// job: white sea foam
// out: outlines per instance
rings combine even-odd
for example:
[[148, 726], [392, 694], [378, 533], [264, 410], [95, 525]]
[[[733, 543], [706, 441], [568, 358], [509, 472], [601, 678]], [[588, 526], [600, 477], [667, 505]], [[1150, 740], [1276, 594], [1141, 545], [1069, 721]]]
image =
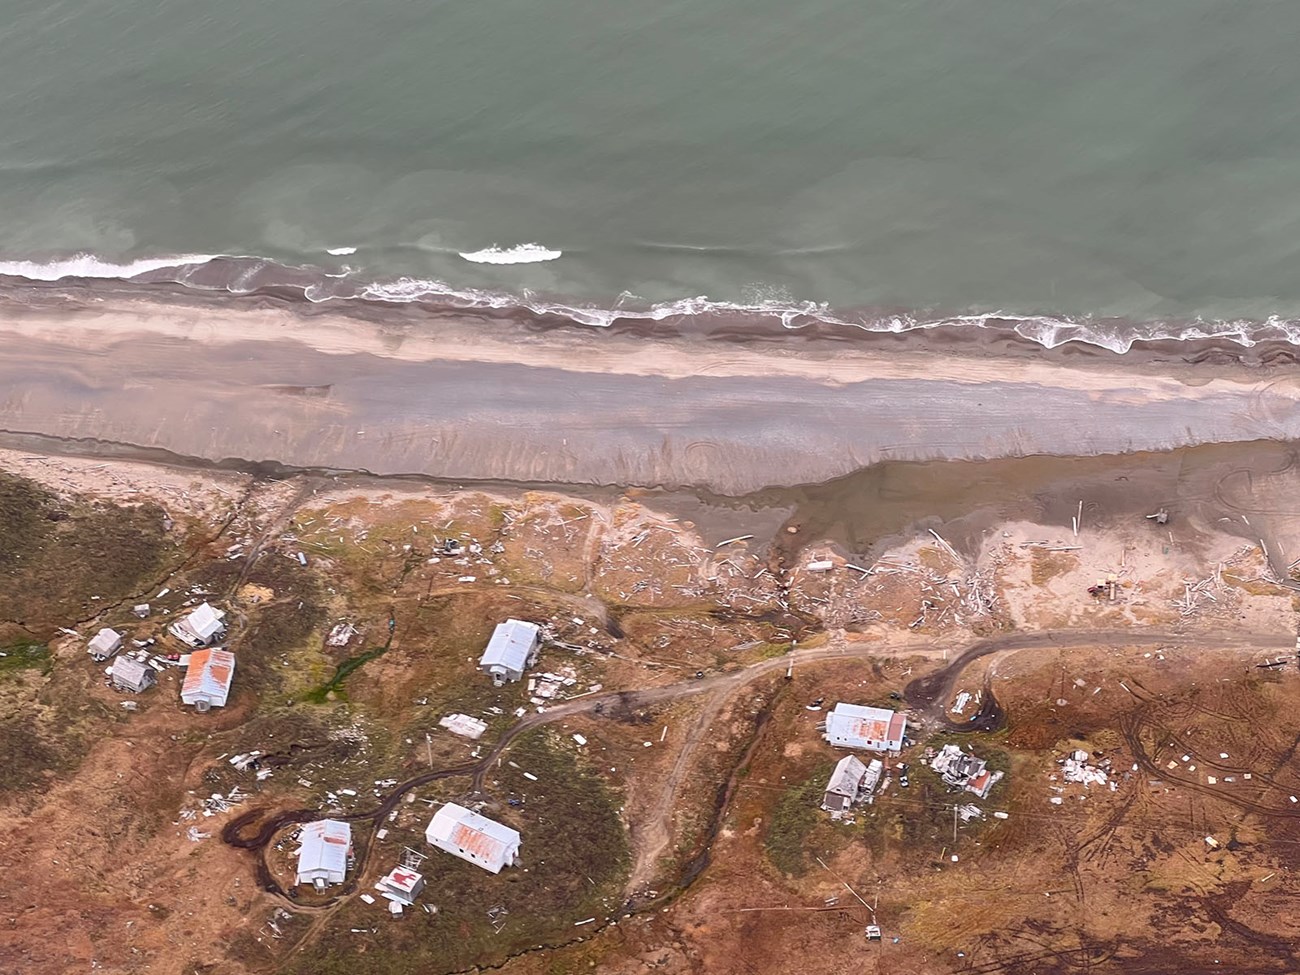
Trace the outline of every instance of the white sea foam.
[[608, 327], [619, 321], [662, 321], [680, 316], [739, 315], [775, 318], [787, 329], [796, 330], [816, 325], [837, 325], [872, 332], [899, 334], [911, 331], [953, 327], [1007, 331], [1051, 349], [1073, 341], [1105, 348], [1118, 354], [1127, 353], [1135, 343], [1144, 341], [1217, 339], [1248, 347], [1270, 340], [1300, 345], [1300, 321], [1272, 318], [1262, 321], [1127, 322], [994, 312], [928, 317], [903, 314], [863, 318], [833, 312], [828, 303], [771, 300], [748, 303], [718, 301], [699, 296], [652, 304], [643, 308], [583, 306], [542, 300], [530, 294], [520, 295], [474, 289], [455, 289], [440, 281], [411, 278], [365, 285], [358, 294], [365, 299], [396, 302], [435, 301], [471, 308], [498, 310], [515, 308], [541, 315], [555, 315], [595, 327]]
[[333, 256], [345, 256], [354, 254], [358, 251], [356, 247], [346, 246], [327, 248], [326, 253]]
[[[798, 301], [776, 289], [750, 288], [748, 302], [715, 301], [704, 295], [636, 306], [637, 296], [625, 291], [611, 307], [558, 302], [530, 292], [514, 293], [452, 287], [441, 281], [408, 277], [365, 284], [348, 272], [327, 273], [320, 269], [283, 266], [289, 272], [313, 271], [321, 277], [303, 289], [304, 298], [314, 303], [360, 299], [400, 303], [423, 301], [472, 310], [519, 311], [564, 318], [592, 327], [608, 327], [619, 321], [658, 321], [687, 316], [736, 316], [773, 318], [792, 331], [824, 324], [892, 334], [939, 328], [974, 328], [1007, 331], [1050, 349], [1075, 341], [1123, 354], [1137, 342], [1217, 340], [1248, 347], [1271, 340], [1300, 346], [1300, 320], [1289, 319], [1152, 322], [1014, 314], [999, 311], [949, 316], [852, 314], [835, 311], [825, 302]], [[147, 272], [176, 269], [170, 279], [189, 286], [244, 295], [263, 286], [258, 277], [265, 273], [273, 282], [278, 264], [262, 259], [224, 257], [236, 273], [223, 285], [210, 280], [196, 285], [190, 272], [221, 255], [178, 255], [118, 263], [85, 254], [50, 262], [0, 261], [0, 274], [53, 282], [68, 277], [131, 279]], [[559, 253], [532, 244], [523, 247], [559, 257]], [[329, 280], [351, 277], [351, 281], [329, 284]]]
[[221, 255], [181, 255], [145, 259], [124, 263], [109, 262], [90, 254], [79, 254], [69, 258], [44, 262], [22, 261], [0, 261], [0, 275], [9, 275], [44, 281], [54, 281], [75, 277], [83, 278], [128, 279], [147, 272], [156, 270], [202, 264], [215, 259]]
[[473, 252], [458, 252], [460, 257], [470, 262], [500, 265], [534, 263], [556, 260], [562, 256], [562, 251], [549, 249], [537, 243], [527, 243], [504, 249], [496, 245]]

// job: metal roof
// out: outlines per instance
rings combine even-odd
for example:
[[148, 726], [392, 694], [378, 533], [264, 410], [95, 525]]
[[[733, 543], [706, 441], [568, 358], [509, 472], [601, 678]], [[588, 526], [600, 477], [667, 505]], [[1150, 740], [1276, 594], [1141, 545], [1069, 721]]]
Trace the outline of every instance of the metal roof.
[[481, 862], [495, 872], [508, 863], [512, 852], [519, 847], [521, 836], [516, 830], [482, 816], [455, 803], [447, 803], [435, 814], [426, 831], [426, 837], [430, 843], [451, 852], [448, 846], [455, 848], [476, 862]]
[[395, 868], [381, 880], [380, 884], [386, 887], [412, 896], [417, 890], [418, 886], [423, 878], [421, 874], [413, 870], [400, 866]]
[[147, 681], [154, 682], [154, 670], [145, 663], [130, 657], [119, 657], [112, 665], [111, 679], [118, 681], [140, 688]]
[[501, 666], [513, 671], [522, 671], [526, 669], [529, 656], [540, 638], [540, 627], [536, 624], [516, 619], [509, 619], [495, 627], [493, 634], [479, 662], [480, 667]]
[[350, 823], [328, 819], [309, 823], [303, 827], [300, 836], [301, 847], [298, 852], [298, 882], [304, 882], [306, 874], [324, 872], [331, 877], [337, 875], [340, 881], [346, 873], [348, 855], [351, 848], [351, 830]]
[[191, 613], [185, 620], [190, 629], [201, 639], [205, 641], [210, 639], [223, 629], [224, 612], [216, 609], [205, 601]]
[[825, 791], [829, 793], [846, 796], [851, 798], [856, 797], [861, 783], [867, 772], [867, 766], [860, 760], [853, 755], [843, 757], [836, 766]]
[[892, 747], [900, 747], [906, 724], [904, 716], [887, 709], [842, 703], [838, 703], [827, 718], [826, 727], [828, 739], [853, 743], [862, 742], [856, 747], [867, 747], [867, 743], [887, 743]]
[[182, 700], [188, 703], [200, 697], [224, 707], [232, 683], [235, 666], [235, 657], [232, 652], [218, 649], [195, 650], [190, 656], [187, 672], [181, 690]]
[[103, 628], [89, 641], [88, 648], [92, 654], [108, 654], [113, 652], [122, 644], [122, 635], [110, 628]]

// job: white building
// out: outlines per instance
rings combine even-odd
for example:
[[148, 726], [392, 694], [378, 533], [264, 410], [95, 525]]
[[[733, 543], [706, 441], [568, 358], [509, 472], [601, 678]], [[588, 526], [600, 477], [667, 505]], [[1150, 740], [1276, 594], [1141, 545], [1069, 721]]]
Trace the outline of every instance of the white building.
[[140, 693], [157, 684], [156, 671], [144, 662], [130, 657], [124, 656], [118, 658], [111, 667], [110, 682], [116, 689], [133, 693]]
[[403, 866], [395, 868], [375, 885], [375, 889], [385, 898], [407, 907], [412, 906], [415, 898], [423, 891], [425, 882], [422, 874]]
[[482, 816], [454, 803], [447, 803], [436, 813], [426, 829], [426, 840], [430, 845], [466, 860], [496, 874], [504, 867], [517, 864], [521, 835], [513, 829]]
[[838, 703], [827, 718], [825, 737], [833, 746], [897, 753], [902, 747], [906, 724], [905, 717], [891, 710], [843, 703]]
[[114, 655], [121, 647], [123, 642], [122, 635], [110, 628], [103, 628], [88, 642], [88, 651], [94, 660], [99, 661], [106, 660]]
[[235, 655], [229, 651], [218, 649], [202, 649], [190, 654], [186, 674], [182, 686], [181, 696], [184, 704], [193, 705], [200, 711], [206, 711], [212, 707], [224, 707], [227, 701], [235, 668]]
[[204, 647], [219, 639], [225, 632], [226, 627], [224, 623], [225, 613], [204, 602], [185, 617], [171, 624], [169, 629], [172, 634], [190, 646], [197, 648]]
[[509, 619], [497, 625], [486, 649], [479, 662], [480, 670], [492, 677], [494, 684], [500, 686], [506, 681], [519, 681], [528, 668], [534, 664], [541, 644], [541, 628], [533, 623], [515, 619]]
[[351, 829], [349, 823], [329, 819], [308, 823], [301, 829], [296, 884], [310, 883], [318, 890], [344, 881], [352, 855]]

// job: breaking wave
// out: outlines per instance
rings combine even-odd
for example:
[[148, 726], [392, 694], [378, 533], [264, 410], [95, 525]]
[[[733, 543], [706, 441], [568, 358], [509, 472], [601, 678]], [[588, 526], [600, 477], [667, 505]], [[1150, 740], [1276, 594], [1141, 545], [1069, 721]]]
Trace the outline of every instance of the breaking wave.
[[496, 245], [481, 250], [470, 252], [458, 252], [460, 257], [467, 261], [477, 263], [503, 265], [547, 262], [560, 258], [564, 252], [546, 248], [535, 242], [504, 249]]
[[[935, 329], [980, 329], [1013, 334], [1049, 349], [1076, 342], [1123, 354], [1139, 342], [1213, 340], [1248, 347], [1270, 341], [1300, 346], [1300, 320], [1274, 317], [1262, 320], [1135, 321], [1122, 318], [1075, 317], [993, 311], [956, 314], [833, 309], [828, 303], [792, 300], [780, 292], [758, 293], [748, 302], [720, 301], [701, 296], [651, 303], [625, 291], [608, 308], [525, 291], [520, 293], [453, 287], [439, 280], [410, 277], [376, 281], [361, 269], [294, 266], [265, 259], [206, 255], [182, 255], [116, 263], [83, 253], [61, 260], [0, 262], [0, 275], [45, 282], [73, 279], [120, 279], [142, 286], [169, 284], [198, 292], [242, 295], [263, 294], [318, 303], [355, 301], [418, 305], [427, 310], [555, 318], [594, 327], [688, 319], [710, 320], [740, 328], [772, 320], [790, 331], [816, 327], [849, 328], [875, 333], [896, 334]], [[475, 252], [485, 263], [519, 263], [521, 248]], [[551, 260], [561, 254], [530, 243], [527, 260]], [[486, 260], [489, 252], [510, 260]]]
[[106, 261], [91, 254], [78, 254], [71, 257], [47, 262], [25, 261], [0, 261], [0, 274], [42, 281], [56, 281], [70, 278], [129, 279], [149, 272], [189, 265], [199, 265], [217, 259], [220, 255], [184, 255], [162, 258], [143, 259], [124, 263]]

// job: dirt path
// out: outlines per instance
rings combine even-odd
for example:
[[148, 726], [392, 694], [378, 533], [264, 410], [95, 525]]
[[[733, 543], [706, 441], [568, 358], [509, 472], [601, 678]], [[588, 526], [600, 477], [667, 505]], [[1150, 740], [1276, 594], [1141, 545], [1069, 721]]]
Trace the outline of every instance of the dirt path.
[[673, 811], [676, 794], [687, 771], [692, 756], [729, 696], [726, 691], [715, 691], [704, 703], [699, 712], [685, 729], [676, 758], [646, 811], [644, 819], [630, 828], [630, 845], [634, 853], [634, 863], [625, 889], [630, 894], [637, 893], [654, 879], [660, 857], [673, 839]]
[[[484, 778], [514, 740], [527, 731], [612, 703], [635, 708], [707, 693], [711, 697], [684, 732], [677, 760], [648, 805], [649, 817], [632, 834], [633, 869], [627, 889], [630, 893], [652, 880], [657, 859], [672, 839], [672, 815], [677, 791], [689, 767], [690, 759], [716, 714], [734, 692], [771, 673], [782, 671], [790, 666], [904, 655], [934, 657], [950, 648], [930, 640], [915, 639], [900, 643], [846, 642], [826, 648], [808, 648], [758, 662], [734, 672], [642, 690], [606, 692], [563, 703], [520, 719], [478, 763], [430, 771], [399, 784], [376, 809], [344, 817], [353, 822], [379, 822], [413, 788], [450, 775], [472, 775], [475, 789], [481, 791]], [[1210, 650], [1237, 649], [1293, 649], [1296, 640], [1292, 633], [1201, 635], [1148, 630], [1067, 630], [1009, 634], [972, 643], [945, 667], [908, 685], [907, 698], [916, 707], [939, 708], [967, 665], [989, 654], [1034, 649], [1095, 647], [1099, 645], [1142, 646], [1182, 644]], [[279, 828], [315, 817], [319, 813], [304, 810], [273, 815], [252, 838], [240, 836], [242, 827], [260, 818], [255, 810], [226, 825], [223, 841], [253, 851], [257, 857], [259, 877], [270, 877], [264, 865], [263, 850]], [[299, 907], [273, 885], [270, 890], [290, 910]], [[365, 866], [358, 863], [358, 877]]]

